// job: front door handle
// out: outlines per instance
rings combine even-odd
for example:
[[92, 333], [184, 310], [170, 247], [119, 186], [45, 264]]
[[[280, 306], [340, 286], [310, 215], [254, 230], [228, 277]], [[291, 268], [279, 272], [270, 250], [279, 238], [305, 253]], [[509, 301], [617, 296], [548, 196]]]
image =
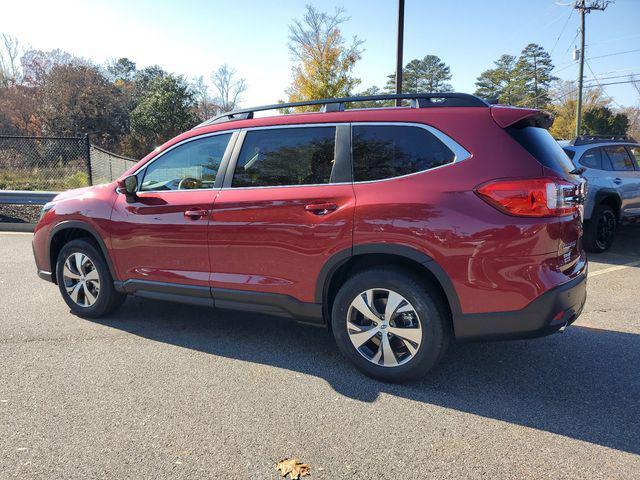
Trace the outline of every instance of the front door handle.
[[184, 212], [184, 216], [193, 220], [208, 216], [209, 214], [209, 210], [197, 209], [189, 209]]
[[330, 212], [334, 211], [339, 207], [335, 203], [329, 202], [319, 202], [317, 203], [312, 203], [305, 205], [305, 210], [316, 215], [324, 215]]
[[620, 178], [615, 178], [613, 181], [614, 183], [618, 185], [622, 183], [622, 179]]

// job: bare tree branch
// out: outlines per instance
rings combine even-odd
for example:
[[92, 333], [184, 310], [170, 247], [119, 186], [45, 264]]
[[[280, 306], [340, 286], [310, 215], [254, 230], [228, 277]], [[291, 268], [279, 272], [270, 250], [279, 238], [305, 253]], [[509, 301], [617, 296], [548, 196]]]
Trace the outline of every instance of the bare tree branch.
[[236, 109], [241, 101], [241, 96], [247, 89], [247, 84], [245, 78], [237, 78], [235, 69], [231, 68], [227, 64], [223, 64], [211, 74], [211, 80], [216, 90], [217, 94], [216, 102], [224, 113]]

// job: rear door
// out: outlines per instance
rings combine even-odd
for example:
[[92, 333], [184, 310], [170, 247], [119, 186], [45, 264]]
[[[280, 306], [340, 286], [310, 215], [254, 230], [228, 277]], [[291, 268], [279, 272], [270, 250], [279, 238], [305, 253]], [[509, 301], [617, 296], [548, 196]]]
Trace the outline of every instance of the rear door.
[[335, 253], [352, 247], [354, 197], [349, 159], [349, 124], [331, 125], [322, 124], [248, 129], [240, 134], [225, 177], [224, 185], [215, 201], [209, 236], [212, 271], [210, 278], [216, 305], [221, 306], [232, 299], [246, 304], [257, 298], [258, 302], [270, 303], [274, 295], [289, 296], [301, 302], [316, 302], [316, 282], [320, 271], [328, 259]]
[[602, 147], [603, 155], [607, 156], [611, 164], [614, 187], [619, 193], [621, 200], [621, 212], [623, 217], [634, 216], [638, 214], [640, 210], [640, 183], [637, 179], [638, 174], [631, 156], [623, 144]]
[[629, 152], [634, 162], [635, 172], [633, 177], [633, 181], [635, 188], [636, 195], [632, 202], [632, 205], [629, 209], [629, 215], [640, 216], [640, 146], [635, 146], [627, 146]]

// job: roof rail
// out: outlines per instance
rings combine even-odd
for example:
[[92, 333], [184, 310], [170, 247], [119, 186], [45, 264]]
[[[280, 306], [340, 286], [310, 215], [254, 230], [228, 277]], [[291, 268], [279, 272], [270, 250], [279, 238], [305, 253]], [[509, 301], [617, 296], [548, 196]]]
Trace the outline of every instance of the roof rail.
[[345, 110], [345, 104], [357, 102], [393, 100], [409, 100], [411, 108], [446, 107], [490, 107], [487, 102], [473, 95], [463, 93], [441, 92], [434, 93], [417, 93], [358, 96], [315, 100], [267, 105], [227, 112], [207, 120], [193, 128], [214, 124], [237, 120], [250, 119], [254, 117], [254, 112], [308, 106], [321, 106], [320, 112], [336, 112]]
[[573, 146], [577, 146], [596, 143], [638, 143], [632, 137], [625, 135], [581, 135], [571, 140], [569, 144]]

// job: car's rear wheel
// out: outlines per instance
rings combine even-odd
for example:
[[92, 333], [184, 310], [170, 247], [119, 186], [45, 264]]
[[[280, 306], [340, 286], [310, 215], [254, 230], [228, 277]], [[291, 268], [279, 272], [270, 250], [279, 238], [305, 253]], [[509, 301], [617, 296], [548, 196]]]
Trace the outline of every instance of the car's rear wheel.
[[433, 367], [445, 352], [448, 344], [448, 320], [440, 298], [427, 283], [423, 283], [409, 271], [398, 269], [378, 268], [360, 272], [348, 280], [339, 291], [334, 302], [332, 312], [332, 326], [334, 337], [342, 353], [354, 363], [356, 367], [367, 375], [384, 381], [397, 382], [406, 381], [423, 375]]
[[81, 239], [77, 239], [65, 244], [59, 253], [56, 266], [56, 279], [63, 298], [73, 313], [81, 317], [96, 318], [102, 316], [112, 311], [122, 304], [125, 299], [126, 295], [116, 291], [113, 284], [113, 280], [103, 256], [92, 243]]
[[591, 219], [585, 224], [584, 241], [584, 245], [587, 250], [598, 254], [607, 250], [612, 246], [614, 240], [617, 223], [616, 216], [612, 208], [606, 205], [597, 205], [594, 209]]

